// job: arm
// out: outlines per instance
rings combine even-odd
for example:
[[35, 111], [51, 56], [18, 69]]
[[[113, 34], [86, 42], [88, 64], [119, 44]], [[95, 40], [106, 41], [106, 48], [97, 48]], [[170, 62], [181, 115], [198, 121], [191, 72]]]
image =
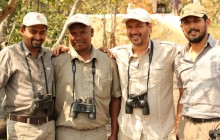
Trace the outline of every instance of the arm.
[[111, 99], [110, 108], [111, 124], [111, 134], [109, 138], [109, 140], [117, 140], [119, 128], [117, 118], [118, 120], [118, 116], [120, 111], [121, 100], [121, 97], [117, 98], [113, 98]]
[[183, 88], [179, 88], [179, 97], [177, 105], [177, 112], [175, 126], [174, 132], [176, 133], [177, 140], [178, 140], [178, 136], [177, 135], [178, 131], [179, 123], [181, 119], [182, 115], [181, 116], [182, 110], [182, 104], [180, 104], [180, 100], [182, 96], [183, 92]]
[[13, 73], [13, 70], [11, 57], [8, 49], [4, 49], [0, 51], [0, 61], [1, 59], [0, 68], [0, 90], [3, 89], [4, 89], [4, 88], [8, 82], [8, 81], [10, 77]]
[[118, 123], [118, 116], [120, 111], [121, 105], [121, 94], [120, 81], [119, 77], [118, 68], [116, 63], [115, 60], [112, 59], [111, 62], [112, 60], [112, 67], [111, 65], [112, 73], [113, 80], [112, 81], [111, 96], [110, 109], [111, 125], [111, 134], [109, 138], [109, 140], [117, 140], [119, 128]]
[[106, 47], [100, 47], [99, 50], [105, 53], [107, 53], [107, 54], [110, 58], [114, 58], [114, 56], [110, 49], [109, 49]]

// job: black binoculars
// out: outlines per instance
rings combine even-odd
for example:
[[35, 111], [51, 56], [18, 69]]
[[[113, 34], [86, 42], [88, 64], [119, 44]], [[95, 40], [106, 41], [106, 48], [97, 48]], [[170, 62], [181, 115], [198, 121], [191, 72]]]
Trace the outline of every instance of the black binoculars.
[[34, 100], [31, 108], [30, 109], [32, 114], [34, 114], [39, 111], [43, 111], [47, 116], [48, 114], [48, 116], [53, 114], [54, 104], [54, 100], [52, 99], [52, 95], [50, 94], [46, 94], [45, 98], [44, 95], [40, 93], [38, 93], [36, 98]]
[[146, 93], [146, 92], [142, 94], [134, 97], [132, 97], [126, 100], [126, 104], [125, 108], [126, 114], [132, 114], [133, 112], [133, 108], [142, 108], [142, 114], [145, 115], [149, 115], [150, 113], [148, 102], [144, 97], [145, 97]]
[[220, 140], [220, 127], [219, 129], [211, 130], [210, 129], [209, 134], [210, 140]]
[[88, 118], [92, 120], [96, 119], [96, 107], [94, 103], [93, 104], [93, 99], [90, 98], [86, 99], [86, 100], [84, 103], [82, 99], [77, 99], [72, 103], [70, 108], [70, 112], [69, 116], [73, 118], [77, 118], [79, 112], [80, 113], [88, 113]]

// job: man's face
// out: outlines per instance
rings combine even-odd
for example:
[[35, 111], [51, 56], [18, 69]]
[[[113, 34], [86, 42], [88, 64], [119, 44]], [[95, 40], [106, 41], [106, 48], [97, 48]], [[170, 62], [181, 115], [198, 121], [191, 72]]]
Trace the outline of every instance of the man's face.
[[47, 31], [47, 27], [44, 25], [35, 25], [31, 26], [21, 27], [20, 32], [23, 37], [23, 40], [24, 42], [27, 47], [27, 48], [32, 49], [40, 48], [45, 40], [46, 40]]
[[207, 33], [207, 28], [210, 24], [210, 20], [208, 18], [205, 22], [204, 18], [202, 18], [194, 16], [190, 16], [183, 18], [181, 21], [181, 27], [183, 32], [185, 36], [191, 44], [192, 43], [197, 43], [201, 42], [206, 35]]
[[130, 40], [134, 46], [138, 46], [147, 45], [146, 43], [149, 41], [149, 37], [152, 30], [152, 28], [151, 24], [146, 25], [148, 24], [145, 22], [143, 22], [136, 20], [131, 19], [126, 22], [127, 35]]
[[89, 49], [91, 46], [91, 37], [93, 37], [93, 29], [89, 26], [87, 26], [83, 24], [79, 23], [74, 23], [76, 24], [72, 24], [69, 28], [69, 40], [71, 44], [77, 52], [79, 51], [83, 51]]

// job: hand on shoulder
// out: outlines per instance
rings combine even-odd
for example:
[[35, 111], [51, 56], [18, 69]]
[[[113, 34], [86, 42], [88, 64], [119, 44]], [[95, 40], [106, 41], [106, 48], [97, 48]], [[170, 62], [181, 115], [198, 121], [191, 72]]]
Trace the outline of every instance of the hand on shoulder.
[[63, 45], [60, 45], [56, 46], [52, 52], [53, 54], [53, 56], [59, 56], [61, 53], [65, 53], [69, 51], [71, 49], [68, 47]]
[[112, 52], [106, 47], [100, 47], [99, 50], [105, 53], [107, 53], [107, 54], [110, 58], [114, 58], [114, 56]]

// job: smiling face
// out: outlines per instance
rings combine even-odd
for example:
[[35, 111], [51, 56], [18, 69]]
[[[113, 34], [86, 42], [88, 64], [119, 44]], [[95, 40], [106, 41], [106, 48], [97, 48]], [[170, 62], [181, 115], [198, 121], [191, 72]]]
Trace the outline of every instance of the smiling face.
[[126, 22], [127, 35], [130, 40], [134, 46], [140, 46], [147, 45], [148, 41], [149, 41], [149, 37], [152, 30], [152, 27], [150, 23], [142, 22], [137, 20], [131, 19]]
[[32, 26], [22, 26], [20, 30], [21, 35], [23, 36], [23, 40], [26, 46], [29, 50], [37, 49], [41, 48], [41, 47], [43, 43], [46, 39], [47, 27], [44, 25], [34, 25]]
[[69, 41], [70, 41], [73, 48], [78, 52], [87, 50], [91, 48], [91, 39], [93, 36], [93, 29], [89, 26], [84, 25], [84, 24], [79, 23], [75, 23], [71, 25], [70, 24], [69, 31]]
[[208, 19], [206, 20], [203, 18], [198, 17], [194, 16], [190, 16], [183, 18], [181, 21], [181, 27], [183, 32], [185, 36], [191, 44], [192, 43], [198, 43], [202, 41], [205, 37], [208, 34], [207, 29], [210, 24], [210, 20]]

